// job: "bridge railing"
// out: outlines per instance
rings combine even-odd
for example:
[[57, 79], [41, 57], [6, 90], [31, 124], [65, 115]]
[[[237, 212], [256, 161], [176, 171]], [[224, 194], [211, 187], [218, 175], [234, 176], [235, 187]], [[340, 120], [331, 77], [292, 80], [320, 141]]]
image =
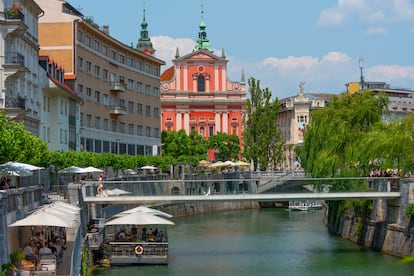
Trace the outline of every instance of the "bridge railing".
[[85, 181], [82, 187], [84, 197], [139, 196], [155, 196], [184, 195], [188, 196], [195, 195], [218, 195], [241, 194], [274, 193], [322, 193], [345, 192], [400, 192], [400, 178], [396, 177], [381, 177], [371, 178], [367, 177], [359, 178], [306, 178], [302, 176], [289, 174], [267, 175], [252, 175], [235, 178], [191, 179], [179, 180], [170, 180], [160, 179], [156, 180], [122, 181], [106, 181], [104, 184], [104, 193], [98, 194], [97, 189], [98, 185], [98, 181]]

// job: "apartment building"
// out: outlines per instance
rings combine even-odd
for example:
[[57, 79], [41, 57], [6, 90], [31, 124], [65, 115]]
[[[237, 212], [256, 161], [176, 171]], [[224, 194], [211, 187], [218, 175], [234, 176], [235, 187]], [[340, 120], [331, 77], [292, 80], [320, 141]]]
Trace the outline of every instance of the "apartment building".
[[16, 121], [23, 122], [25, 129], [31, 132], [35, 135], [39, 135], [41, 104], [42, 95], [39, 85], [39, 72], [40, 68], [38, 62], [38, 17], [43, 14], [42, 9], [37, 5], [35, 1], [30, 1], [2, 0], [0, 3], [0, 93], [0, 110]]
[[45, 13], [39, 20], [39, 33], [40, 55], [49, 57], [51, 61], [55, 61], [62, 66], [65, 72], [65, 83], [71, 86], [82, 100], [80, 108], [80, 151], [109, 152], [118, 154], [143, 155], [155, 155], [160, 152], [161, 140], [160, 68], [165, 62], [153, 56], [154, 50], [148, 38], [147, 24], [145, 20], [145, 12], [141, 27], [141, 39], [136, 48], [124, 44], [109, 35], [109, 26], [100, 27], [81, 13], [67, 2], [58, 0], [36, 0]]

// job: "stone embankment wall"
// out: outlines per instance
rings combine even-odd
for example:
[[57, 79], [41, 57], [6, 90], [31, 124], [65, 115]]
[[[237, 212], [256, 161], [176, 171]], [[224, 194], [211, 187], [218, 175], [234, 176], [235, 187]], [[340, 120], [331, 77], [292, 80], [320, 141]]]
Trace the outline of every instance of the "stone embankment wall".
[[344, 238], [367, 247], [392, 255], [402, 257], [414, 254], [414, 215], [409, 216], [405, 215], [408, 204], [414, 204], [414, 179], [410, 179], [401, 180], [401, 198], [398, 200], [391, 200], [379, 199], [374, 201], [372, 213], [368, 218], [364, 218], [353, 210], [348, 209], [343, 212], [338, 219], [335, 220], [334, 215], [328, 213], [328, 229]]
[[171, 214], [176, 217], [179, 216], [186, 216], [205, 213], [223, 211], [249, 209], [259, 208], [258, 202], [212, 202], [210, 203], [188, 203], [165, 205], [159, 206], [158, 210], [159, 209], [166, 212]]

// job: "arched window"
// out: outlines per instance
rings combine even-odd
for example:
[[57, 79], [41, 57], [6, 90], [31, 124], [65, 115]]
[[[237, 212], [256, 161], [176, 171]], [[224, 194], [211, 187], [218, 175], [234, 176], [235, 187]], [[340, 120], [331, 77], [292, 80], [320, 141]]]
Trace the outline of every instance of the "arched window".
[[205, 79], [203, 75], [199, 75], [198, 78], [198, 91], [200, 92], [204, 92], [205, 90]]

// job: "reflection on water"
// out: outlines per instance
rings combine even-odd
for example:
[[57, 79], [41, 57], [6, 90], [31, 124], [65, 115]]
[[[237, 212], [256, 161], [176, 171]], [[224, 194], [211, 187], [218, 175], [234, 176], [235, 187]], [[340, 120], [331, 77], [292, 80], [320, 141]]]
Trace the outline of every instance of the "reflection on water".
[[399, 276], [412, 275], [414, 265], [397, 266], [399, 259], [366, 249], [350, 242], [329, 234], [323, 223], [323, 211], [289, 212], [283, 209], [263, 209], [226, 212], [178, 218], [174, 218], [176, 225], [169, 228], [170, 249], [169, 266], [147, 266], [115, 267], [95, 273], [98, 275], [248, 275], [387, 275], [398, 274]]

